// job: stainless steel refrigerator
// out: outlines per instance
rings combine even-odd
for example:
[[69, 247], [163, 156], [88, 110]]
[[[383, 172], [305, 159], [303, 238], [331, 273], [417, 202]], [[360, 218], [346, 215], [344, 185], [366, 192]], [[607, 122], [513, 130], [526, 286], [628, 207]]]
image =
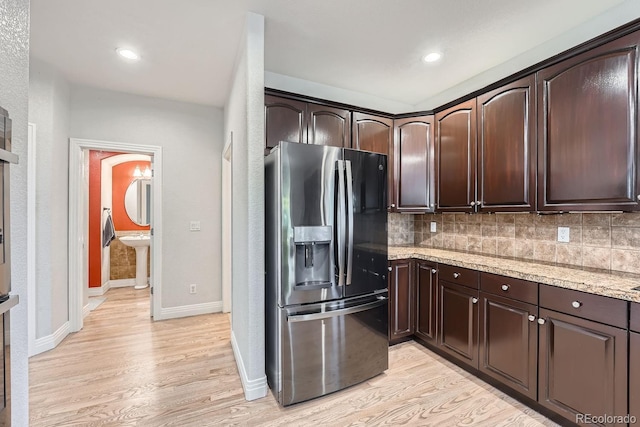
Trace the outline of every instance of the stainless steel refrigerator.
[[266, 362], [268, 383], [280, 404], [288, 405], [330, 393], [371, 378], [383, 372], [388, 366], [387, 213], [387, 160], [386, 155], [332, 147], [282, 142], [265, 158]]

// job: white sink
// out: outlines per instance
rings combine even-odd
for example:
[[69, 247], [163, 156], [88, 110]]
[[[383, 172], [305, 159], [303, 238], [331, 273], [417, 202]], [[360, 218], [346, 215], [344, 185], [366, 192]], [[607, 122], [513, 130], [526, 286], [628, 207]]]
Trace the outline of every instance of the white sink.
[[143, 289], [148, 286], [147, 279], [147, 256], [150, 243], [150, 235], [128, 235], [119, 237], [119, 239], [122, 243], [135, 249], [136, 253], [136, 268], [135, 289]]
[[128, 246], [136, 248], [146, 246], [147, 248], [150, 244], [150, 235], [140, 235], [136, 236], [132, 235], [128, 235], [119, 237], [119, 240], [124, 244]]

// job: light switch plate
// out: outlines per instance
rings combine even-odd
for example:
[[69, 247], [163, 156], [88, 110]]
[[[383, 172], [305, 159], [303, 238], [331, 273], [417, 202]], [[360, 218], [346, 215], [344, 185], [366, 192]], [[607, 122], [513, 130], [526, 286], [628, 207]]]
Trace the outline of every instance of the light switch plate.
[[200, 231], [200, 221], [190, 221], [190, 225], [189, 230], [192, 231]]
[[435, 233], [437, 230], [437, 223], [435, 221], [431, 221], [430, 226], [430, 232]]
[[558, 239], [557, 237], [558, 242], [561, 242], [566, 243], [570, 242], [570, 228], [568, 227], [558, 227]]

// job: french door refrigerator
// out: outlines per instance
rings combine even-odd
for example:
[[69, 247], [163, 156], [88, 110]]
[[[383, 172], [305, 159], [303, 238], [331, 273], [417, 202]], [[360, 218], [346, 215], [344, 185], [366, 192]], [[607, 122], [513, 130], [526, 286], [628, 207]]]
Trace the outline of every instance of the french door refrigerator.
[[281, 142], [265, 159], [266, 357], [268, 383], [279, 403], [285, 406], [333, 392], [376, 376], [388, 368], [387, 211], [387, 159], [385, 155], [333, 147]]

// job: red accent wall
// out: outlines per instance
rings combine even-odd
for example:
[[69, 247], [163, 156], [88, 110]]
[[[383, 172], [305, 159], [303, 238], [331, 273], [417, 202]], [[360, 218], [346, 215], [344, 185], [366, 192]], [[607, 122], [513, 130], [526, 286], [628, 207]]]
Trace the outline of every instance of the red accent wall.
[[126, 212], [124, 200], [126, 191], [131, 183], [136, 179], [132, 176], [137, 165], [142, 173], [147, 167], [151, 168], [150, 161], [130, 161], [113, 166], [112, 171], [112, 216], [114, 223], [115, 231], [126, 231], [149, 230], [151, 226], [139, 226], [131, 220]]
[[[90, 150], [89, 155], [89, 225], [88, 248], [88, 282], [89, 287], [101, 287], [102, 225], [103, 217], [101, 202], [101, 176], [103, 159], [124, 153]], [[112, 217], [116, 231], [141, 230], [149, 230], [150, 226], [138, 226], [129, 219], [124, 207], [124, 196], [129, 185], [133, 179], [133, 172], [137, 164], [143, 172], [150, 165], [150, 161], [131, 161], [114, 166], [112, 170]]]
[[102, 238], [102, 217], [101, 194], [101, 161], [106, 158], [123, 153], [89, 150], [89, 198], [88, 202], [89, 208], [88, 264], [88, 273], [89, 287], [101, 287], [101, 260]]

